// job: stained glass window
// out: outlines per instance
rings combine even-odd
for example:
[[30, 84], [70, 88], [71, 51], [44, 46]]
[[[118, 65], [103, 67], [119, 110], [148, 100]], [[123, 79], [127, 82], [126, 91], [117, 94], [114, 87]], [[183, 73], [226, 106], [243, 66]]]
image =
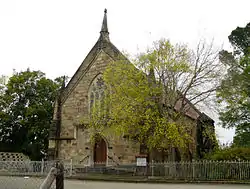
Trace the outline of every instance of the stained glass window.
[[92, 82], [89, 89], [89, 105], [90, 111], [91, 109], [96, 102], [97, 100], [102, 99], [104, 99], [101, 97], [104, 97], [104, 82], [102, 78], [102, 75], [98, 75]]

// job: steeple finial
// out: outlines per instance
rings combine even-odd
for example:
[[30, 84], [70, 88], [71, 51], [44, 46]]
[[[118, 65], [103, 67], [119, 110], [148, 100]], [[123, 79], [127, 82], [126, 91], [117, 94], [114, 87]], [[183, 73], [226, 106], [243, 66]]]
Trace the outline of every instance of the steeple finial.
[[107, 23], [107, 10], [105, 7], [104, 12], [104, 16], [102, 25], [100, 33], [101, 35], [100, 36], [100, 40], [105, 40], [109, 41], [109, 35]]

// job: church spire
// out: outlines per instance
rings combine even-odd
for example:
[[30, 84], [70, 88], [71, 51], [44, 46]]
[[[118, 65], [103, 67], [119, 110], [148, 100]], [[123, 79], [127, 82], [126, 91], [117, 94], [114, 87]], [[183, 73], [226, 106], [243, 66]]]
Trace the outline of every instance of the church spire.
[[104, 12], [104, 16], [102, 25], [100, 33], [100, 36], [99, 40], [104, 40], [109, 41], [109, 35], [107, 23], [107, 9], [105, 9]]

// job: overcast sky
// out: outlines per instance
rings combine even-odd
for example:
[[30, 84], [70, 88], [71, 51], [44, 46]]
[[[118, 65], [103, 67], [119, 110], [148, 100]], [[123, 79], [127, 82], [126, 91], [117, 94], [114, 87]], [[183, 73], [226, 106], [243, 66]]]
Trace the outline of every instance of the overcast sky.
[[[104, 8], [108, 8], [108, 24], [111, 40], [120, 51], [125, 51], [131, 54], [135, 54], [144, 50], [152, 44], [152, 42], [161, 38], [168, 38], [173, 42], [180, 42], [189, 44], [191, 48], [195, 47], [199, 39], [204, 38], [210, 41], [213, 37], [218, 48], [222, 46], [226, 49], [230, 48], [227, 37], [233, 29], [239, 26], [244, 27], [250, 20], [250, 0], [244, 0], [154, 0], [127, 0], [123, 1], [113, 0], [39, 0], [0, 0], [0, 65], [1, 63], [0, 75], [11, 75], [14, 68], [17, 71], [28, 69], [43, 71], [48, 77], [53, 78], [63, 75], [67, 75], [71, 77], [80, 65], [82, 61], [98, 39], [102, 21]], [[231, 141], [233, 136], [233, 131], [216, 127], [217, 132], [221, 141], [226, 142]]]

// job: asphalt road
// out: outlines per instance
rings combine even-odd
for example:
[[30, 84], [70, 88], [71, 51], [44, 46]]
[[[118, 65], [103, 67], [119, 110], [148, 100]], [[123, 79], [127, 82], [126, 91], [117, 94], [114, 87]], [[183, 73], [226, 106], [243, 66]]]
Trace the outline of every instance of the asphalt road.
[[[229, 185], [221, 184], [217, 185], [213, 184], [146, 184], [125, 183], [103, 182], [82, 181], [72, 180], [66, 180], [65, 183], [65, 189], [237, 189], [249, 189], [249, 185]], [[26, 179], [22, 177], [11, 177], [1, 176], [0, 179], [0, 189], [39, 189], [40, 184], [44, 181], [43, 180], [38, 178], [26, 178]], [[55, 186], [52, 187], [55, 188]]]
[[6, 176], [0, 176], [0, 189], [39, 189], [39, 186], [42, 184], [43, 180], [44, 179], [36, 178], [26, 178], [22, 177]]

